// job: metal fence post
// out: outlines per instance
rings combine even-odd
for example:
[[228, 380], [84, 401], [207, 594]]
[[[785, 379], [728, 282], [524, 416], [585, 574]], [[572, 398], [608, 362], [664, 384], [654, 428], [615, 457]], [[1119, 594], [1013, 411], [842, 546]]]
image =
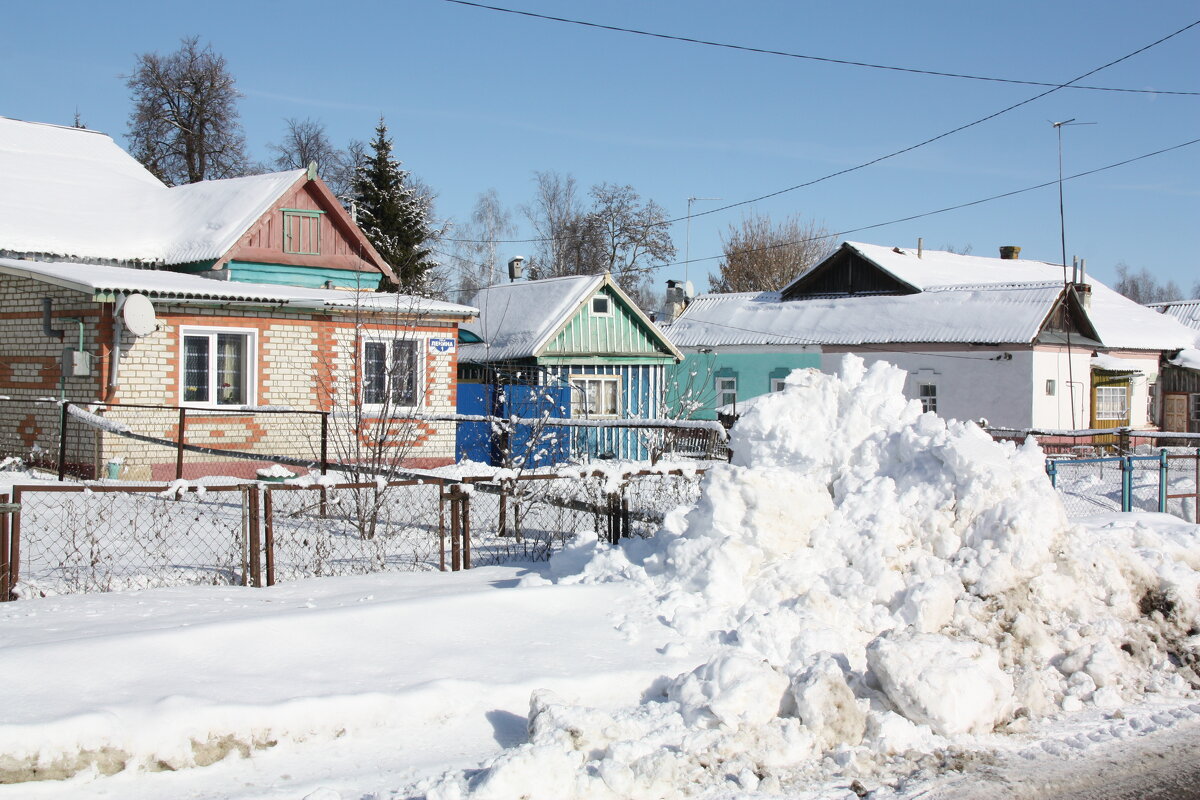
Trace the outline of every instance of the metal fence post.
[[461, 570], [461, 533], [460, 506], [458, 500], [460, 488], [456, 483], [450, 487], [450, 518], [451, 571], [457, 571]]
[[19, 579], [20, 548], [21, 542], [21, 507], [23, 493], [21, 487], [17, 486], [12, 489], [12, 501], [18, 509], [12, 516], [9, 531], [8, 563], [6, 572], [8, 591], [3, 599], [13, 599], [13, 595]]
[[1046, 470], [1051, 482], [1052, 488], [1057, 488], [1057, 463], [1052, 459], [1048, 459], [1046, 463]]
[[261, 538], [260, 487], [255, 484], [251, 488], [248, 496], [250, 521], [249, 534], [249, 563], [250, 585], [256, 587], [262, 587]]
[[1168, 481], [1169, 479], [1167, 453], [1165, 448], [1161, 448], [1159, 455], [1159, 513], [1166, 513], [1167, 507]]
[[176, 462], [176, 471], [175, 480], [182, 480], [183, 476], [184, 453], [184, 449], [186, 418], [186, 408], [180, 407], [178, 410], [178, 436]]
[[[11, 588], [9, 579], [10, 567], [10, 535], [9, 512], [0, 513], [0, 602], [12, 600]], [[0, 494], [0, 503], [8, 504], [9, 500], [8, 493]]]
[[1121, 459], [1122, 475], [1122, 487], [1121, 510], [1129, 513], [1132, 509], [1132, 482], [1133, 465], [1131, 456], [1123, 456]]
[[62, 482], [65, 478], [66, 462], [67, 442], [68, 408], [72, 403], [65, 401], [61, 404], [60, 415], [60, 435], [58, 459], [58, 481]]
[[273, 586], [275, 582], [275, 547], [273, 525], [273, 490], [265, 487], [263, 495], [264, 545], [266, 565], [266, 586]]
[[461, 497], [461, 503], [462, 509], [460, 513], [460, 535], [462, 538], [462, 556], [463, 569], [471, 569], [470, 512], [470, 493], [464, 492]]
[[322, 475], [327, 474], [328, 468], [328, 422], [329, 412], [321, 412], [321, 439], [320, 446], [321, 468], [320, 470]]

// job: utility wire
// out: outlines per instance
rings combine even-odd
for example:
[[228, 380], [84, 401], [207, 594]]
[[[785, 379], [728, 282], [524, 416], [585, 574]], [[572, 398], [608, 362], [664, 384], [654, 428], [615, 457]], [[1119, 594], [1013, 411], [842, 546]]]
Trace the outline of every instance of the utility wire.
[[[1057, 185], [1058, 179], [1053, 179], [1039, 184], [925, 212], [803, 239], [772, 244], [738, 251], [739, 254], [761, 252], [850, 234], [915, 220], [977, 205]], [[1200, 143], [1200, 137], [1185, 142], [1064, 177], [1064, 181], [1074, 180]], [[648, 267], [639, 271], [648, 272], [681, 265], [686, 262], [676, 261]], [[691, 258], [689, 263], [718, 260], [726, 256], [722, 254], [705, 257]], [[457, 256], [431, 247], [441, 255], [461, 261]], [[479, 267], [486, 266], [473, 262], [465, 262]]]
[[[758, 54], [883, 70], [941, 77], [1034, 86], [1059, 87], [1057, 83], [1014, 79], [930, 70], [816, 56], [763, 48], [700, 39], [548, 15], [463, 0], [444, 0], [454, 4], [515, 15], [615, 32]], [[1200, 91], [1181, 91], [1084, 86], [1070, 86], [1074, 89], [1111, 92], [1195, 96], [1200, 96]]]
[[[756, 197], [682, 217], [678, 217], [651, 224], [645, 227], [665, 226], [690, 218], [705, 216], [752, 204], [824, 182], [830, 179], [855, 172], [912, 151], [976, 126], [1042, 98], [1089, 76], [1136, 56], [1185, 32], [1200, 25], [1200, 19], [1189, 24], [1153, 42], [1047, 90], [997, 111], [934, 136], [917, 143], [847, 168], [795, 185]], [[497, 240], [498, 243], [534, 243], [560, 240], [566, 237], [544, 237], [528, 239]], [[447, 241], [470, 242], [475, 240], [450, 239]], [[450, 2], [462, 3], [467, 0], [444, 0]]]

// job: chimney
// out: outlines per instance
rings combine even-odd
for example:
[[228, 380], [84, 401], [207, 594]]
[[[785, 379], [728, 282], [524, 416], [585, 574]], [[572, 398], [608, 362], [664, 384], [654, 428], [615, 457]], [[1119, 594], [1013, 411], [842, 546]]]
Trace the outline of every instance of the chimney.
[[923, 252], [923, 238], [918, 236], [918, 241], [917, 254], [918, 258], [922, 258]]
[[999, 248], [1000, 252], [1000, 258], [1003, 260], [1018, 260], [1021, 249], [1020, 246], [1007, 245], [1009, 246], [1002, 246]]
[[682, 313], [687, 301], [684, 282], [675, 280], [667, 280], [667, 286], [664, 298], [664, 305], [660, 316], [666, 322], [672, 322]]

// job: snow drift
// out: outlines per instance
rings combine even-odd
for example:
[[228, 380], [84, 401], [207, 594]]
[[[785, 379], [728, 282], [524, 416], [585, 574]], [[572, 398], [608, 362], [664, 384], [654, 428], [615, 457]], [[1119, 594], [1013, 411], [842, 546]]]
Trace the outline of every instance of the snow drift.
[[1089, 706], [1113, 707], [1151, 692], [1182, 696], [1196, 691], [1200, 569], [1194, 526], [1153, 524], [1153, 514], [1093, 529], [1071, 525], [1047, 479], [1038, 445], [997, 444], [972, 423], [945, 422], [902, 396], [905, 372], [847, 356], [839, 376], [797, 370], [783, 391], [764, 398], [732, 430], [733, 463], [708, 472], [698, 504], [671, 515], [657, 537], [608, 550], [589, 543], [567, 553], [551, 569], [559, 582], [636, 581], [645, 587], [648, 605], [705, 663], [653, 688], [641, 705], [614, 713], [573, 706], [543, 692], [532, 697], [528, 743], [507, 751], [478, 773], [448, 775], [428, 788], [428, 798], [663, 798], [689, 795], [720, 785], [773, 791], [814, 770], [832, 753], [837, 763], [880, 764], [909, 750], [929, 752], [1021, 730], [1038, 718]]

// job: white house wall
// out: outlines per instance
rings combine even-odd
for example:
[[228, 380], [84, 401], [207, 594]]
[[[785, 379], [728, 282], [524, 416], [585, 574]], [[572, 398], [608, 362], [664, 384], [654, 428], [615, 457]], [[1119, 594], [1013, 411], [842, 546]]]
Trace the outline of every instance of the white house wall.
[[[1090, 427], [1091, 390], [1090, 359], [1093, 351], [1088, 348], [1072, 348], [1068, 354], [1067, 348], [1058, 346], [1038, 346], [1032, 354], [1032, 419], [1029, 427], [1044, 429], [1080, 429]], [[1053, 394], [1047, 393], [1047, 381], [1054, 381]]]
[[[964, 348], [917, 352], [893, 352], [861, 351], [855, 352], [869, 365], [884, 360], [906, 371], [905, 395], [918, 400], [920, 383], [934, 383], [937, 387], [937, 412], [942, 417], [963, 420], [986, 419], [990, 425], [1019, 428], [1030, 427], [1034, 424], [1031, 397], [1033, 386], [1033, 355], [1029, 350]], [[827, 372], [837, 372], [846, 351], [838, 353], [822, 353], [821, 370]], [[1085, 360], [1081, 369], [1088, 369]]]

